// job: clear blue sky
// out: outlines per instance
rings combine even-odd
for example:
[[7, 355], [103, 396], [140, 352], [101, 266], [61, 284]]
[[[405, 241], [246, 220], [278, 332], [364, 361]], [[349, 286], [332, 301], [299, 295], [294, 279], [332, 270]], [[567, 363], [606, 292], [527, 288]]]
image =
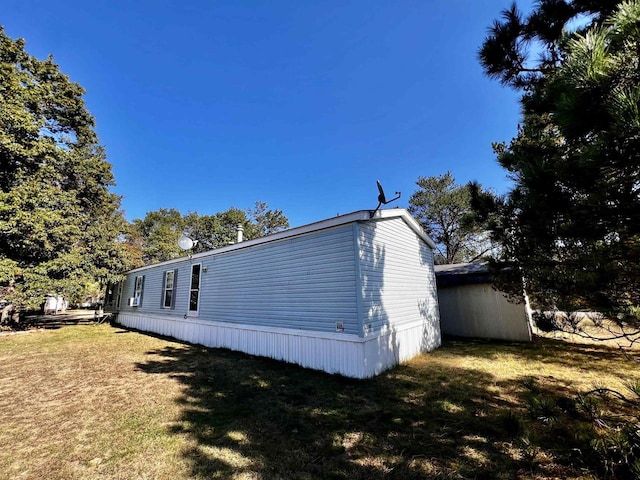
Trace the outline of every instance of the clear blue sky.
[[[212, 215], [233, 206], [244, 209], [261, 200], [284, 212], [293, 227], [360, 209], [374, 209], [377, 203], [376, 178], [382, 182], [389, 197], [401, 190], [402, 198], [390, 206], [406, 207], [418, 176], [441, 175], [449, 169], [460, 184], [474, 179], [503, 193], [508, 185], [505, 173], [497, 164], [490, 143], [513, 138], [520, 117], [517, 94], [484, 77], [476, 56], [489, 25], [512, 0], [330, 1], [296, 0], [271, 1], [63, 0], [55, 1], [3, 0], [0, 21], [9, 36], [27, 40], [27, 51], [41, 59], [52, 53], [61, 70], [87, 90], [85, 100], [97, 123], [97, 131], [113, 169], [127, 219], [131, 220], [163, 207]], [[519, 2], [526, 10], [531, 2]]]

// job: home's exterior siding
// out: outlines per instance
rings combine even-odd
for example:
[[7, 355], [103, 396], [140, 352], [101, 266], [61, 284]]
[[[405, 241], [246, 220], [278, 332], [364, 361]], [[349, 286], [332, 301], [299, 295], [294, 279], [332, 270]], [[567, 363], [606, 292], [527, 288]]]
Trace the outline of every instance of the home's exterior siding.
[[[210, 347], [221, 347], [292, 362], [307, 367], [358, 378], [367, 378], [440, 344], [440, 331], [433, 269], [432, 244], [405, 210], [378, 212], [377, 220], [370, 220], [368, 211], [357, 212], [259, 239], [182, 259], [130, 271], [125, 282], [117, 322], [125, 326], [154, 332]], [[200, 302], [197, 314], [187, 313], [191, 264], [201, 264]], [[176, 300], [174, 309], [162, 308], [163, 276], [167, 270], [176, 270]], [[137, 307], [129, 307], [126, 302], [133, 294], [136, 276], [145, 275], [142, 303]]]
[[203, 274], [201, 304], [199, 318], [235, 324], [248, 324], [265, 327], [289, 328], [322, 332], [336, 332], [336, 322], [343, 322], [345, 333], [355, 334], [358, 330], [356, 307], [353, 236], [350, 226], [341, 226], [307, 235], [260, 245], [238, 252], [215, 255], [202, 264], [208, 266], [208, 271]]
[[[389, 219], [359, 223], [359, 269], [362, 304], [361, 311], [361, 323], [364, 336], [380, 336], [378, 343], [385, 342], [392, 346], [399, 344], [397, 361], [401, 362], [415, 356], [418, 352], [434, 349], [441, 344], [438, 304], [433, 265], [433, 250], [413, 231], [407, 226], [402, 218]], [[399, 337], [403, 331], [411, 331], [410, 335], [400, 341]]]
[[[228, 323], [329, 332], [336, 332], [336, 322], [342, 322], [346, 334], [358, 334], [354, 262], [354, 241], [350, 225], [320, 231], [307, 235], [258, 245], [241, 250], [218, 254], [170, 265], [161, 265], [130, 274], [125, 283], [121, 312], [132, 312], [194, 318]], [[202, 264], [199, 307], [197, 315], [188, 312], [188, 294], [191, 278], [191, 264]], [[177, 269], [175, 309], [162, 308], [162, 287], [164, 271]], [[129, 307], [126, 300], [133, 295], [135, 277], [139, 275], [145, 275], [142, 303], [139, 307]]]
[[432, 251], [417, 235], [406, 226], [401, 218], [388, 220], [360, 223], [359, 248], [360, 269], [363, 306], [363, 322], [365, 333], [375, 333], [389, 328], [392, 317], [394, 329], [400, 329], [426, 320], [431, 321], [438, 316], [438, 305]]
[[[119, 312], [134, 312], [150, 314], [158, 314], [174, 316], [182, 318], [188, 309], [188, 290], [190, 279], [190, 263], [186, 260], [170, 265], [162, 265], [146, 269], [139, 272], [129, 274], [123, 282], [121, 302]], [[176, 271], [175, 292], [176, 298], [174, 308], [163, 308], [162, 303], [164, 273], [170, 270]], [[140, 306], [135, 307], [129, 306], [128, 301], [134, 294], [136, 276], [144, 276], [143, 293]]]

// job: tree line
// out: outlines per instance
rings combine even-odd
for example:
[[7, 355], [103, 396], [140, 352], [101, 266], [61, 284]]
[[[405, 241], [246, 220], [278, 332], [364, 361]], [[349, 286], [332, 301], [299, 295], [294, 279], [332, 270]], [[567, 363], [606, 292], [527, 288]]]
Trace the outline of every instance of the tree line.
[[[637, 322], [640, 297], [640, 128], [639, 6], [637, 1], [610, 2], [543, 0], [526, 16], [514, 5], [495, 21], [478, 53], [486, 74], [521, 93], [522, 120], [512, 141], [493, 144], [497, 160], [513, 181], [513, 189], [500, 195], [474, 183], [458, 186], [450, 173], [434, 177], [419, 177], [409, 208], [437, 243], [436, 261], [445, 263], [488, 259], [501, 289], [519, 296], [524, 284], [532, 301], [541, 309], [591, 309], [608, 311], [625, 322]], [[89, 285], [114, 281], [127, 268], [180, 256], [176, 240], [186, 230], [197, 242], [195, 252], [215, 248], [233, 241], [237, 224], [243, 224], [245, 238], [255, 238], [289, 226], [285, 215], [262, 202], [244, 211], [236, 208], [213, 214], [181, 213], [173, 209], [161, 209], [128, 223], [120, 208], [121, 199], [110, 191], [115, 179], [96, 134], [94, 120], [84, 104], [82, 87], [62, 73], [51, 57], [41, 61], [26, 53], [24, 40], [12, 40], [0, 29], [0, 285], [24, 305], [35, 293], [84, 291]]]
[[147, 213], [143, 219], [136, 219], [132, 222], [131, 241], [139, 246], [142, 263], [149, 264], [165, 261], [185, 255], [178, 245], [178, 240], [183, 233], [195, 242], [189, 253], [199, 253], [235, 243], [237, 239], [237, 227], [242, 226], [244, 240], [250, 240], [275, 233], [289, 227], [289, 222], [282, 211], [269, 209], [268, 204], [262, 201], [256, 201], [254, 207], [243, 210], [233, 207], [225, 211], [210, 215], [199, 215], [196, 211], [183, 215], [176, 209], [163, 209]]
[[84, 89], [65, 75], [51, 57], [41, 61], [26, 52], [24, 39], [11, 39], [0, 26], [0, 297], [25, 308], [37, 308], [47, 293], [62, 294], [74, 302], [86, 295], [97, 296], [102, 285], [119, 280], [125, 271], [144, 264], [171, 259], [181, 254], [177, 246], [177, 239], [186, 230], [197, 241], [196, 252], [227, 244], [235, 235], [235, 227], [242, 223], [246, 239], [260, 237], [288, 227], [288, 220], [280, 210], [270, 210], [265, 202], [256, 202], [255, 206], [246, 210], [234, 208], [211, 215], [200, 215], [194, 211], [184, 215], [173, 209], [161, 209], [128, 223], [121, 208], [121, 198], [109, 190], [115, 185], [111, 166], [95, 131], [95, 121], [83, 101]]

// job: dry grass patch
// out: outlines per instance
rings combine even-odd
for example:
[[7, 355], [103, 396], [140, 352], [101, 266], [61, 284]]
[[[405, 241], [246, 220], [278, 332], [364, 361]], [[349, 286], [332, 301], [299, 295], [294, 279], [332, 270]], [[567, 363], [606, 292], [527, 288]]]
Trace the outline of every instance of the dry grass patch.
[[[6, 478], [105, 478], [127, 478], [123, 473], [129, 471], [134, 478], [170, 478], [176, 473], [184, 474], [185, 463], [179, 449], [180, 441], [167, 431], [166, 422], [179, 420], [180, 409], [173, 400], [181, 393], [181, 386], [168, 377], [151, 377], [139, 371], [134, 364], [145, 357], [145, 351], [155, 346], [166, 345], [166, 341], [118, 331], [106, 326], [68, 327], [54, 332], [37, 332], [32, 334], [0, 338], [0, 409], [4, 419], [0, 435], [0, 472], [4, 472]], [[153, 461], [154, 456], [167, 457], [183, 467], [182, 473], [164, 459], [160, 464]]]
[[[369, 381], [357, 381], [229, 351], [208, 349], [102, 325], [88, 325], [0, 338], [0, 478], [95, 479], [188, 479], [221, 478], [249, 479], [488, 478], [597, 478], [597, 472], [571, 453], [578, 439], [554, 438], [527, 421], [529, 396], [533, 388], [563, 403], [596, 384], [619, 388], [621, 378], [640, 380], [638, 368], [616, 351], [596, 346], [577, 346], [546, 339], [527, 344], [449, 341], [441, 348]], [[530, 445], [523, 444], [524, 429], [529, 429]]]

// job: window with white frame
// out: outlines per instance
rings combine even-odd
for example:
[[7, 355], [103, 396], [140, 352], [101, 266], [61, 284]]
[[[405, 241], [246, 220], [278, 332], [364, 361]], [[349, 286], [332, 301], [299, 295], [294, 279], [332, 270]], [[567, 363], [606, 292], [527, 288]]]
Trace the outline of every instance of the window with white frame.
[[201, 266], [200, 264], [192, 265], [191, 272], [190, 297], [189, 295], [189, 312], [194, 313], [198, 312], [200, 287]]
[[165, 272], [164, 280], [163, 299], [163, 308], [173, 308], [175, 304], [174, 303], [174, 297], [176, 273], [175, 270], [170, 270]]
[[134, 289], [133, 302], [133, 306], [140, 306], [142, 303], [142, 299], [144, 284], [144, 276], [136, 276], [135, 279]]

